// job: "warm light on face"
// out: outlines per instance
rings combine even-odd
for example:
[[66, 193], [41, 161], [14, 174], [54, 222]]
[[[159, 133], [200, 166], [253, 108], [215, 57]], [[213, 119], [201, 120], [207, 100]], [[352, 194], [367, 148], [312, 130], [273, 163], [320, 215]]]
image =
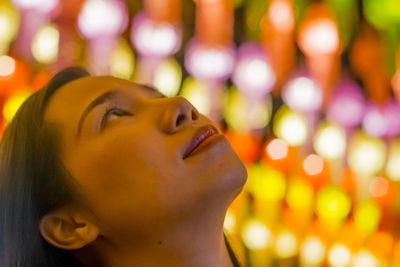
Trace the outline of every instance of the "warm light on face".
[[271, 3], [268, 10], [268, 17], [271, 22], [275, 28], [279, 31], [283, 33], [288, 33], [292, 31], [294, 27], [294, 22], [295, 24], [292, 8], [288, 1], [281, 0], [277, 0], [272, 2]]
[[320, 128], [314, 138], [314, 148], [317, 153], [324, 158], [331, 160], [341, 158], [343, 157], [346, 149], [346, 136], [345, 131], [341, 127], [330, 125], [324, 125], [320, 127]]
[[243, 227], [241, 235], [244, 243], [248, 249], [253, 250], [257, 250], [264, 249], [271, 246], [273, 242], [273, 236], [271, 232], [264, 223], [256, 219], [249, 219]]
[[309, 55], [322, 54], [329, 54], [338, 51], [339, 47], [339, 39], [338, 32], [336, 24], [332, 21], [327, 19], [321, 19], [317, 20], [308, 26], [304, 31], [300, 33], [299, 40], [300, 45], [302, 49], [305, 53]]
[[308, 132], [306, 119], [301, 115], [290, 110], [286, 106], [282, 106], [277, 113], [274, 119], [274, 131], [275, 135], [286, 142], [290, 145], [295, 146], [299, 146], [304, 144], [307, 138]]
[[318, 237], [311, 236], [313, 237], [308, 237], [303, 243], [301, 246], [300, 251], [300, 259], [302, 263], [307, 264], [319, 264], [324, 260], [325, 256], [325, 246]]
[[0, 76], [8, 76], [14, 73], [16, 64], [14, 59], [8, 56], [2, 55], [4, 56], [0, 56]]
[[278, 234], [276, 238], [274, 247], [275, 253], [279, 258], [289, 258], [295, 256], [297, 253], [297, 248], [298, 244], [296, 236], [291, 232], [289, 231], [282, 231], [282, 232]]
[[59, 32], [57, 28], [53, 25], [46, 25], [39, 30], [33, 38], [31, 50], [34, 57], [37, 61], [41, 63], [46, 64], [52, 63], [56, 61], [58, 55], [59, 41]]
[[211, 100], [209, 90], [205, 84], [198, 81], [191, 77], [187, 77], [184, 81], [180, 95], [184, 97], [201, 113], [205, 115], [209, 114], [211, 110]]
[[160, 92], [169, 97], [176, 96], [179, 90], [182, 80], [182, 73], [181, 68], [177, 61], [173, 58], [171, 58], [161, 62], [159, 66], [155, 69], [154, 80], [153, 84]]
[[287, 144], [287, 143], [282, 140], [278, 139], [274, 139], [267, 145], [266, 150], [270, 158], [274, 160], [278, 160], [287, 157], [289, 148]]
[[314, 81], [308, 78], [304, 77], [298, 77], [288, 82], [288, 83], [283, 90], [282, 97], [286, 104], [292, 109], [296, 111], [308, 112], [317, 111], [321, 107], [322, 101], [322, 90], [316, 85]]

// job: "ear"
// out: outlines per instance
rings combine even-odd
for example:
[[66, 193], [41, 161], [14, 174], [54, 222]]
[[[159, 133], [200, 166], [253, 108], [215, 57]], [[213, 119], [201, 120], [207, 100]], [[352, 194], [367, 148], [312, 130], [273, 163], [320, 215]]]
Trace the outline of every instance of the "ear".
[[99, 233], [98, 227], [82, 217], [65, 209], [60, 209], [49, 213], [42, 217], [39, 223], [39, 229], [42, 236], [46, 241], [56, 247], [67, 250], [79, 249], [92, 242], [98, 237]]

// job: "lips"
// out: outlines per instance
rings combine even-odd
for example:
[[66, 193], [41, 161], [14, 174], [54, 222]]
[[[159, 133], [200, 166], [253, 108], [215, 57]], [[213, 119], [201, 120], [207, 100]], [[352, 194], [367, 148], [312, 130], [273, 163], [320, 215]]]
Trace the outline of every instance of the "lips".
[[190, 155], [196, 148], [197, 147], [208, 138], [213, 135], [218, 134], [218, 130], [212, 125], [207, 125], [198, 129], [195, 133], [184, 154], [183, 159], [184, 159]]

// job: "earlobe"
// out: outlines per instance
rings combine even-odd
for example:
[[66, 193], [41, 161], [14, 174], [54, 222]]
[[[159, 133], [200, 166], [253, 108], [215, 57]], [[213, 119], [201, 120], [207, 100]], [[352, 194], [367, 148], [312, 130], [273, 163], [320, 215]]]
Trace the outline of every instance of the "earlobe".
[[67, 250], [79, 249], [96, 240], [99, 234], [99, 229], [95, 225], [88, 221], [61, 211], [56, 211], [45, 215], [41, 219], [39, 223], [39, 229], [42, 236], [46, 241], [56, 247]]

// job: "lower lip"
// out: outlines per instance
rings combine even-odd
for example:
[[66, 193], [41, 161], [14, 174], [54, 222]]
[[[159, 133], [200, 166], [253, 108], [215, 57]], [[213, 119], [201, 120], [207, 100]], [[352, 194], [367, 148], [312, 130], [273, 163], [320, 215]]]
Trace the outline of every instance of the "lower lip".
[[224, 137], [224, 135], [222, 134], [215, 134], [207, 138], [202, 142], [189, 154], [188, 154], [186, 158], [191, 156], [194, 154], [199, 152], [208, 147], [209, 147], [210, 144], [212, 144], [217, 141]]

